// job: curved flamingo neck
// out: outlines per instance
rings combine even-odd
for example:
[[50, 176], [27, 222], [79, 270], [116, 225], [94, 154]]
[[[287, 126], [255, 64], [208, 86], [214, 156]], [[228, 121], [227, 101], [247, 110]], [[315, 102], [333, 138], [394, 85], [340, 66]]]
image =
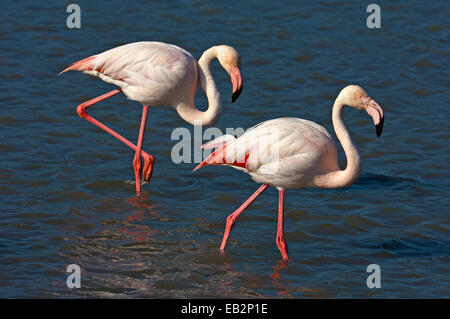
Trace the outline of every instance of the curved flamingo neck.
[[194, 104], [193, 96], [192, 101], [179, 103], [176, 108], [179, 114], [184, 120], [193, 125], [200, 125], [207, 126], [212, 125], [217, 121], [221, 114], [222, 107], [221, 106], [221, 97], [219, 92], [216, 87], [213, 77], [210, 70], [210, 64], [218, 55], [216, 47], [212, 47], [204, 52], [198, 62], [198, 68], [200, 84], [207, 96], [208, 102], [208, 109], [204, 112], [197, 109], [197, 108]]
[[334, 171], [318, 177], [315, 181], [316, 186], [323, 188], [337, 188], [349, 186], [355, 182], [360, 175], [361, 169], [361, 162], [359, 154], [356, 147], [353, 143], [349, 134], [341, 118], [343, 108], [345, 105], [339, 95], [334, 104], [332, 112], [332, 120], [335, 132], [338, 139], [342, 146], [346, 156], [347, 164], [345, 169]]

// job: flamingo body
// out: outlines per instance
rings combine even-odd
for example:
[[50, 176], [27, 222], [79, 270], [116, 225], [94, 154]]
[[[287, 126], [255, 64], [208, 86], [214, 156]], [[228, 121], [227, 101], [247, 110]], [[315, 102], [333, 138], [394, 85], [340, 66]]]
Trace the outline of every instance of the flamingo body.
[[[288, 117], [269, 120], [261, 123], [251, 128], [238, 138], [229, 137], [225, 145], [214, 152], [195, 169], [211, 164], [232, 166], [249, 174], [256, 182], [266, 184], [281, 189], [300, 188], [314, 185], [314, 176], [339, 169], [337, 158], [337, 148], [335, 142], [325, 128], [311, 121], [297, 118]], [[211, 147], [206, 143], [203, 148]]]
[[160, 106], [175, 105], [178, 100], [193, 100], [198, 84], [198, 70], [197, 62], [190, 53], [183, 49], [174, 45], [158, 42], [136, 42], [117, 47], [79, 61], [63, 71], [76, 70], [98, 77], [106, 82], [119, 86], [124, 94], [130, 99], [149, 106]]

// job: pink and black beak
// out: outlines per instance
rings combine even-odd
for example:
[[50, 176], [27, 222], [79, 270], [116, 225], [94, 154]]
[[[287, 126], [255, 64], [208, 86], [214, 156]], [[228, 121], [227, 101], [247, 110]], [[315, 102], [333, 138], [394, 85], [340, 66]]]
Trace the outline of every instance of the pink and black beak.
[[377, 137], [380, 137], [382, 133], [384, 121], [384, 114], [382, 109], [373, 99], [369, 99], [367, 103], [366, 110], [367, 112], [372, 118], [376, 129], [376, 133]]
[[382, 116], [380, 120], [380, 122], [377, 126], [376, 124], [376, 131], [377, 137], [380, 137], [381, 136], [384, 122], [384, 116]]
[[233, 102], [238, 98], [242, 91], [243, 84], [241, 74], [239, 68], [236, 66], [232, 66], [230, 70], [230, 74], [231, 80], [233, 86], [232, 101]]

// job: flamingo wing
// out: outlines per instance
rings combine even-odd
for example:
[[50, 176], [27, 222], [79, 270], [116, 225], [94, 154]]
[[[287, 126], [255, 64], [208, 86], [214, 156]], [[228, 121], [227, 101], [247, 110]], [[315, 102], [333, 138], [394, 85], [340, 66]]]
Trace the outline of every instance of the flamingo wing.
[[[260, 123], [246, 131], [243, 135], [236, 139], [226, 139], [226, 143], [216, 150], [194, 169], [195, 170], [207, 165], [228, 165], [251, 174], [254, 178], [258, 176], [284, 178], [295, 175], [301, 178], [312, 175], [319, 170], [336, 169], [337, 161], [324, 162], [323, 158], [326, 153], [328, 158], [336, 158], [337, 150], [334, 142], [325, 128], [313, 122], [296, 118], [279, 118]], [[206, 144], [215, 145], [216, 139]]]
[[190, 53], [183, 49], [173, 45], [159, 42], [136, 42], [117, 47], [104, 52], [84, 59], [76, 62], [61, 72], [62, 73], [71, 70], [81, 71], [88, 74], [96, 76], [109, 83], [117, 85], [123, 88], [130, 85], [135, 86], [145, 86], [157, 84], [162, 84], [173, 83], [181, 79], [185, 76], [186, 72], [197, 73], [197, 67], [196, 62]]

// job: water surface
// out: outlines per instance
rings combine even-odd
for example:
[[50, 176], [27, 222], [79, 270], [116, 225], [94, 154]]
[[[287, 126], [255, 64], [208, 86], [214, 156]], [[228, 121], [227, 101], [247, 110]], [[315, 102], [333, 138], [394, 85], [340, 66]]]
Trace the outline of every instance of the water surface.
[[[449, 65], [448, 2], [378, 2], [382, 10], [382, 29], [367, 29], [365, 7], [370, 3], [355, 1], [271, 2], [267, 1], [223, 2], [197, 1], [132, 2], [124, 6], [121, 1], [77, 1], [82, 10], [82, 29], [66, 29], [65, 2], [14, 1], [1, 4], [0, 63], [3, 78], [0, 93], [0, 297], [180, 297], [363, 298], [450, 297], [449, 142]], [[231, 104], [231, 83], [217, 62], [212, 70], [224, 99], [224, 113], [217, 125], [223, 132], [228, 127], [248, 127], [273, 117], [294, 116], [316, 121], [332, 132], [331, 107], [339, 90], [349, 83], [362, 85], [385, 110], [386, 117], [383, 135], [377, 140], [370, 118], [361, 112], [349, 109], [344, 112], [344, 119], [363, 159], [363, 172], [357, 183], [345, 190], [287, 190], [285, 231], [291, 259], [284, 265], [275, 244], [277, 192], [269, 188], [240, 218], [233, 230], [225, 256], [218, 253], [226, 218], [258, 187], [247, 175], [227, 167], [206, 167], [193, 174], [194, 163], [173, 164], [169, 155], [174, 144], [169, 136], [177, 126], [194, 130], [170, 109], [150, 109], [144, 148], [157, 158], [151, 185], [145, 185], [142, 198], [134, 198], [133, 151], [78, 116], [74, 110], [79, 103], [114, 89], [111, 85], [77, 72], [55, 76], [71, 62], [128, 42], [154, 40], [176, 44], [190, 51], [197, 59], [209, 46], [222, 43], [234, 46], [242, 56], [245, 89], [236, 103]], [[132, 141], [137, 138], [142, 106], [118, 95], [93, 107], [92, 114]], [[71, 290], [66, 287], [66, 266], [75, 263], [82, 267], [82, 289]], [[382, 289], [366, 288], [366, 266], [374, 263], [381, 266]], [[206, 106], [204, 94], [199, 92], [195, 103]], [[340, 162], [346, 164], [341, 149]]]

